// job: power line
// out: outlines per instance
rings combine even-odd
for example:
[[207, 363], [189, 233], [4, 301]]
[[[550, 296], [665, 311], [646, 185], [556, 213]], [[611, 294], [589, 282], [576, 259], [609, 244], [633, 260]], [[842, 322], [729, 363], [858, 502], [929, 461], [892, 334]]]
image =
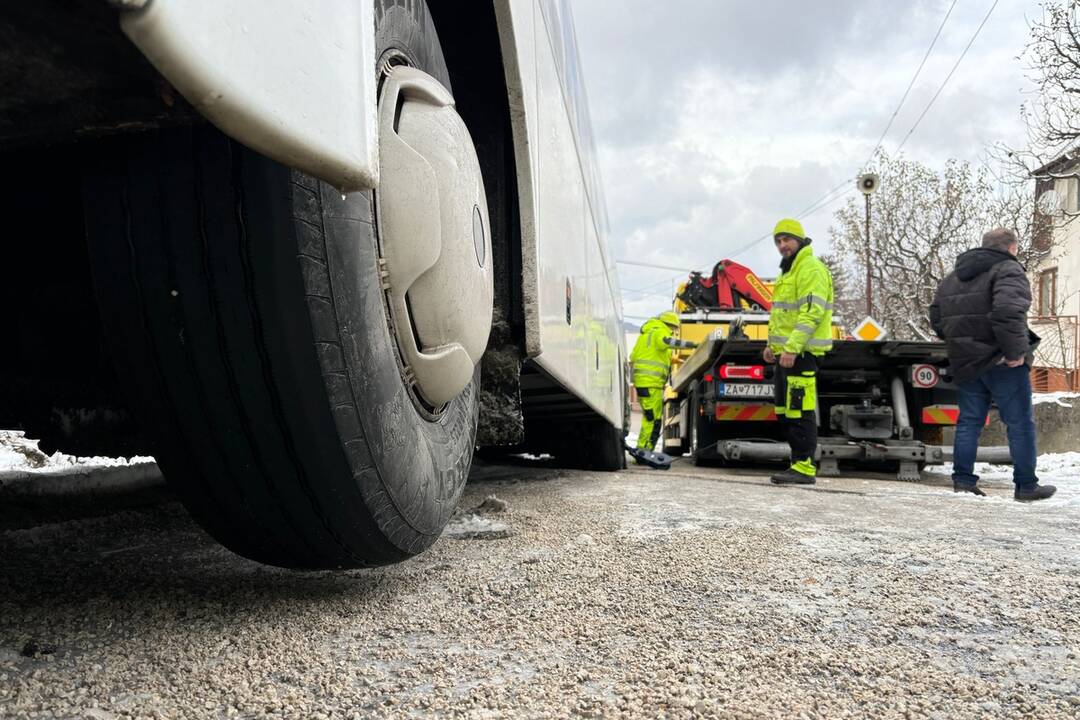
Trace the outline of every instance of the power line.
[[[826, 193], [796, 216], [797, 219], [801, 219], [815, 213], [819, 210], [844, 197], [854, 190], [850, 185], [851, 180], [847, 180], [836, 186]], [[741, 255], [768, 239], [773, 237], [772, 232], [764, 234], [734, 253], [729, 256], [733, 259]], [[840, 193], [836, 192], [844, 188]]]
[[798, 213], [797, 217], [801, 217], [815, 208], [816, 205], [826, 198], [849, 184], [850, 180], [846, 179], [829, 190], [808, 206]]
[[667, 297], [666, 293], [661, 292], [657, 290], [643, 289], [638, 289], [622, 288], [622, 292], [625, 293], [638, 296], [639, 300], [650, 297]]
[[944, 27], [957, 3], [957, 0], [953, 0], [913, 76], [875, 146], [863, 166], [864, 170], [868, 166], [881, 146], [888, 132], [891, 128], [924, 66], [942, 32]]
[[[855, 189], [849, 184], [851, 180], [845, 180], [844, 182], [832, 188], [795, 217], [800, 219], [814, 213], [851, 193]], [[624, 292], [636, 293], [642, 298], [651, 296], [656, 297], [667, 297], [662, 293], [653, 291], [654, 288], [669, 284], [685, 276], [681, 274], [637, 289], [622, 288]], [[733, 259], [743, 254], [773, 236], [771, 231], [759, 237], [735, 252], [729, 254], [729, 258]], [[627, 261], [616, 260], [618, 264], [630, 265], [658, 269], [667, 269], [675, 270], [679, 268]], [[836, 193], [843, 188], [842, 192]]]
[[691, 272], [688, 269], [679, 267], [660, 265], [652, 263], [648, 263], [616, 259], [617, 264], [642, 267], [653, 269], [660, 269], [684, 272]]
[[[898, 104], [863, 167], [867, 167], [879, 149], [897, 117], [927, 61], [958, 1], [953, 0]], [[917, 128], [951, 78], [982, 30], [1000, 0], [994, 0], [992, 5], [947, 76], [895, 151], [900, 151]], [[845, 180], [826, 192], [795, 216], [799, 220], [818, 211], [849, 194], [853, 189], [848, 184], [851, 180]], [[729, 256], [734, 259], [773, 236], [771, 232], [762, 235]], [[616, 261], [622, 264], [661, 269], [678, 270], [678, 268], [625, 261]], [[645, 287], [641, 290], [648, 290], [671, 282], [682, 277], [681, 275]]]
[[[874, 148], [863, 165], [863, 169], [870, 163], [882, 144], [884, 139], [891, 127], [921, 72], [928, 58], [936, 44], [958, 0], [953, 0], [914, 74]], [[812, 214], [849, 194], [852, 189], [848, 184], [851, 180], [846, 180], [827, 191], [803, 210], [795, 216], [800, 219]], [[772, 233], [766, 233], [730, 256], [734, 258], [748, 251], [770, 237]], [[975, 33], [976, 38], [989, 16], [989, 12]], [[969, 49], [974, 40], [974, 36], [968, 46]], [[995, 0], [994, 5], [995, 7], [999, 0]], [[992, 6], [990, 12], [994, 11]], [[968, 51], [966, 47], [964, 54]]]
[[995, 0], [954, 65], [937, 90], [929, 102], [895, 151], [898, 153], [910, 138], [941, 93], [970, 49], [996, 7], [1000, 0]]
[[841, 192], [830, 198], [824, 199], [809, 210], [801, 217], [806, 217], [814, 214], [837, 201], [844, 198], [850, 194], [855, 192], [856, 188], [849, 185]]
[[642, 290], [649, 290], [670, 284], [686, 276], [686, 273], [681, 273], [678, 275], [669, 277], [658, 282], [645, 286]]

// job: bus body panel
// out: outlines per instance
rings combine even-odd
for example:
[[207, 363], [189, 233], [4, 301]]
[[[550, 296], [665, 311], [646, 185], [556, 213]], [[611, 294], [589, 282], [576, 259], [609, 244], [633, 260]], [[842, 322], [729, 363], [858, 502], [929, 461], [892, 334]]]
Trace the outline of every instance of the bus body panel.
[[614, 425], [621, 428], [623, 411], [620, 367], [626, 356], [616, 271], [607, 247], [607, 223], [569, 5], [566, 0], [501, 0], [496, 3], [509, 95], [517, 165], [523, 259], [523, 289], [527, 351], [537, 364]]
[[292, 0], [230, 0], [226, 2], [184, 2], [180, 0], [154, 0], [142, 8], [121, 13], [121, 29], [165, 78], [204, 116], [235, 139], [284, 164], [326, 180], [343, 191], [374, 188], [378, 181], [378, 135], [375, 116], [376, 104], [374, 16], [373, 3], [342, 0], [297, 3]]

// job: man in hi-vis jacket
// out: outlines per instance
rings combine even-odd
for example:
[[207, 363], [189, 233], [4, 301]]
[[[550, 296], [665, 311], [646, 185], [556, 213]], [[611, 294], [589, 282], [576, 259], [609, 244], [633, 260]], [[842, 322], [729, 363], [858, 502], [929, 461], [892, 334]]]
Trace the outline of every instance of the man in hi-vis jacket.
[[771, 477], [773, 484], [812, 484], [816, 482], [815, 454], [817, 446], [817, 399], [816, 376], [820, 360], [832, 347], [832, 313], [834, 298], [832, 277], [826, 266], [814, 256], [810, 246], [811, 240], [796, 219], [782, 219], [774, 228], [774, 240], [781, 257], [781, 273], [774, 286], [768, 329], [768, 344], [763, 353], [765, 362], [778, 364], [775, 376], [775, 413], [784, 424], [791, 453], [791, 463], [788, 469]]
[[633, 367], [633, 382], [643, 414], [643, 419], [636, 447], [643, 450], [653, 451], [662, 429], [663, 390], [670, 373], [672, 354], [675, 349], [696, 347], [695, 343], [675, 339], [672, 334], [679, 324], [678, 315], [672, 311], [667, 311], [644, 323], [630, 357]]

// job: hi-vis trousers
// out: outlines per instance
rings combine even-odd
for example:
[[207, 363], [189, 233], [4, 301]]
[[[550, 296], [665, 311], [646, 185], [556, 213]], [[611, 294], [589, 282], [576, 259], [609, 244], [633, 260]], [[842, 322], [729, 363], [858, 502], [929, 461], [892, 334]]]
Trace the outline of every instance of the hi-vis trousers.
[[818, 441], [816, 408], [817, 404], [816, 375], [818, 367], [818, 357], [805, 353], [798, 356], [792, 369], [776, 366], [775, 387], [775, 411], [778, 419], [785, 423], [787, 438], [791, 451], [791, 469], [808, 476], [816, 476], [816, 468], [813, 461]]
[[648, 388], [644, 387], [637, 387], [636, 391], [639, 403], [642, 409], [643, 419], [636, 446], [639, 449], [654, 451], [662, 429], [663, 387]]

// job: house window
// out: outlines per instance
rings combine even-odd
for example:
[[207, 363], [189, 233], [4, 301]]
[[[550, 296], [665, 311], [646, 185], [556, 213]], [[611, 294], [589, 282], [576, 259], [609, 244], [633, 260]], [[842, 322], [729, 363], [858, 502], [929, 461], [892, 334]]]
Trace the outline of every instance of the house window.
[[1053, 268], [1042, 271], [1039, 275], [1038, 292], [1038, 314], [1044, 317], [1056, 315], [1056, 290], [1057, 268]]
[[1063, 210], [1070, 213], [1074, 213], [1080, 211], [1080, 179], [1073, 177], [1067, 178], [1060, 178], [1056, 180], [1054, 189], [1058, 193], [1062, 200], [1063, 206]]

